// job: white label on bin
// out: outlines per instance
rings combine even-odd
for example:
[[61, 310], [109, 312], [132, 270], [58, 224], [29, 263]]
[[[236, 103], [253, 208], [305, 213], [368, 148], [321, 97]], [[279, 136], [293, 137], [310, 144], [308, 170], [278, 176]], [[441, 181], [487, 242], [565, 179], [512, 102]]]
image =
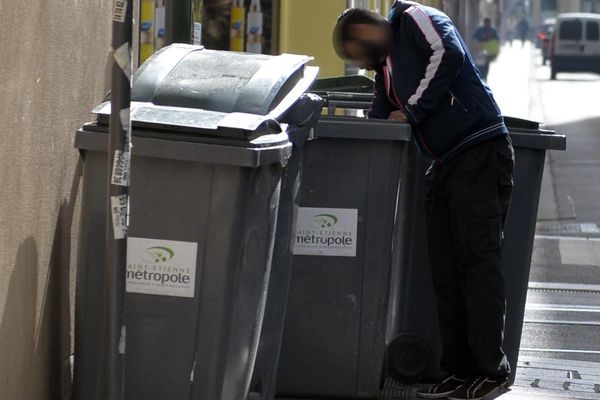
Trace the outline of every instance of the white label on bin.
[[125, 186], [129, 186], [129, 175], [130, 157], [130, 153], [119, 150], [115, 150], [115, 153], [113, 167], [111, 183], [114, 185]]
[[122, 128], [123, 131], [128, 132], [130, 129], [130, 108], [126, 108], [121, 110], [119, 114]]
[[123, 0], [114, 0], [113, 3], [113, 20], [117, 22], [123, 23], [125, 22], [127, 6], [127, 1]]
[[119, 196], [111, 196], [111, 209], [113, 225], [113, 233], [115, 239], [121, 239], [125, 238], [127, 232], [128, 206], [128, 195], [121, 195]]
[[318, 208], [299, 207], [298, 211], [296, 233], [294, 241], [293, 254], [300, 255], [331, 256], [356, 257], [358, 209]]
[[197, 247], [197, 242], [187, 242], [129, 237], [127, 247], [127, 272], [126, 291], [130, 293], [137, 293], [190, 298], [194, 297], [196, 271]]

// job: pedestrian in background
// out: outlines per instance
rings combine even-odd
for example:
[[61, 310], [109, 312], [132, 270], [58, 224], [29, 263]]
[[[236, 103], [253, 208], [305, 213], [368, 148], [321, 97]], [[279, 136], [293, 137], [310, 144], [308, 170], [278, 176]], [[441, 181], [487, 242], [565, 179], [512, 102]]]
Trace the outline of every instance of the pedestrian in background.
[[510, 367], [502, 348], [505, 312], [505, 292], [501, 257], [503, 229], [511, 198], [514, 153], [503, 118], [489, 88], [481, 79], [468, 48], [451, 20], [439, 10], [408, 1], [396, 1], [387, 20], [374, 12], [363, 9], [348, 9], [340, 16], [333, 33], [334, 47], [339, 56], [354, 66], [376, 71], [375, 92], [368, 118], [393, 119], [410, 123], [419, 149], [433, 160], [426, 174], [426, 218], [432, 277], [438, 303], [438, 312], [443, 348], [441, 367], [448, 374], [441, 382], [417, 393], [422, 398], [448, 398], [454, 400], [481, 399], [508, 386]]
[[487, 80], [489, 72], [490, 63], [496, 59], [500, 50], [500, 42], [498, 32], [492, 25], [490, 18], [485, 18], [482, 25], [476, 29], [473, 36], [474, 42], [473, 52], [474, 50], [476, 64], [480, 71], [482, 77]]
[[529, 31], [529, 24], [526, 17], [524, 15], [519, 21], [517, 24], [516, 28], [518, 37], [521, 41], [522, 43], [522, 47], [524, 47], [526, 42]]

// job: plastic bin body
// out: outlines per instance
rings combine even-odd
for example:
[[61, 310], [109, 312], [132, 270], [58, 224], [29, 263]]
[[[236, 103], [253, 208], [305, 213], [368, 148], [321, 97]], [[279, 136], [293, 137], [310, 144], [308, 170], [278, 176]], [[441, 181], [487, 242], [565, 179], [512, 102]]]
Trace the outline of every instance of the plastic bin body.
[[270, 276], [262, 328], [251, 387], [252, 399], [258, 398], [264, 400], [275, 398], [278, 366], [282, 341], [286, 308], [291, 276], [291, 268], [293, 260], [291, 241], [295, 234], [296, 220], [299, 203], [300, 190], [302, 182], [304, 152], [305, 142], [313, 136], [314, 132], [313, 127], [320, 115], [323, 102], [321, 98], [310, 94], [301, 97], [298, 102], [283, 119], [285, 123], [293, 124], [288, 130], [288, 135], [294, 144], [292, 154], [283, 172], [281, 187], [280, 204], [277, 221], [277, 234], [275, 240], [273, 255], [273, 266]]
[[392, 238], [395, 218], [396, 199], [408, 149], [412, 147], [409, 126], [383, 121], [369, 121], [352, 118], [322, 117], [316, 131], [316, 140], [306, 143], [299, 217], [297, 224], [298, 231], [308, 223], [301, 218], [310, 218], [310, 209], [319, 214], [355, 213], [356, 219], [344, 228], [355, 231], [356, 255], [335, 256], [325, 249], [326, 255], [300, 255], [296, 245], [278, 376], [278, 397], [309, 398], [337, 397], [342, 398], [373, 398], [377, 396], [381, 382], [386, 342], [390, 280]]
[[[503, 254], [503, 271], [505, 279], [507, 304], [504, 343], [504, 349], [512, 369], [509, 381], [514, 382], [519, 351], [538, 207], [546, 151], [550, 149], [565, 150], [565, 137], [548, 132], [540, 132], [537, 125], [525, 124], [525, 129], [517, 123], [528, 122], [506, 118], [515, 151], [514, 187], [511, 204], [504, 231]], [[429, 344], [432, 354], [422, 354], [427, 360], [420, 360], [425, 366], [420, 373], [420, 381], [426, 382], [438, 380], [442, 374], [439, 367], [442, 352], [437, 315], [437, 305], [433, 288], [428, 255], [424, 205], [425, 171], [430, 162], [421, 156], [412, 160], [409, 169], [411, 191], [404, 194], [408, 201], [400, 201], [399, 206], [404, 208], [398, 211], [400, 221], [396, 238], [394, 261], [395, 280], [399, 292], [395, 298], [399, 300], [396, 305], [400, 336], [416, 333]], [[401, 370], [417, 373], [408, 365], [401, 365]]]
[[273, 264], [269, 280], [267, 298], [261, 334], [250, 391], [260, 395], [261, 400], [273, 400], [275, 396], [277, 375], [288, 295], [292, 269], [292, 253], [290, 237], [294, 235], [297, 211], [299, 204], [299, 195], [302, 179], [303, 149], [295, 149], [283, 174], [281, 187], [280, 204], [277, 221], [277, 234], [275, 241], [273, 255]]
[[[275, 164], [252, 168], [146, 156], [140, 151], [132, 160], [132, 170], [137, 172], [130, 189], [130, 237], [197, 243], [194, 297], [188, 298], [162, 295], [127, 293], [126, 300], [127, 341], [125, 390], [127, 399], [243, 399], [248, 388], [259, 336], [269, 273], [283, 166]], [[106, 152], [83, 145], [84, 169], [77, 295], [77, 330], [74, 399], [94, 399], [98, 390], [103, 342], [102, 320], [104, 299], [104, 253], [106, 190]], [[143, 148], [143, 140], [133, 144]]]
[[[278, 124], [314, 79], [318, 69], [304, 66], [311, 58], [304, 56], [269, 56], [209, 51], [197, 46], [172, 45], [155, 54], [138, 70], [133, 81], [131, 117], [133, 129], [128, 255], [128, 285], [126, 297], [126, 326], [125, 395], [128, 400], [246, 400], [260, 343], [271, 331], [280, 331], [284, 319], [273, 320], [262, 330], [267, 297], [284, 304], [287, 287], [278, 287], [279, 275], [289, 275], [291, 258], [280, 249], [289, 249], [295, 199], [289, 186], [298, 191], [302, 153], [298, 152], [289, 163], [292, 152], [291, 129]], [[109, 103], [97, 108], [98, 122], [85, 125], [76, 135], [76, 145], [84, 160], [76, 306], [75, 362], [73, 396], [77, 400], [94, 400], [102, 397], [104, 336], [104, 279], [108, 123]], [[188, 281], [194, 286], [182, 292], [177, 283], [140, 283], [136, 270], [174, 272], [194, 270]], [[279, 340], [260, 345], [263, 352], [278, 355]], [[188, 253], [185, 266], [171, 264], [178, 254], [177, 245]], [[221, 91], [201, 90], [217, 83]], [[172, 250], [168, 255], [155, 252]], [[276, 273], [270, 278], [274, 263]], [[285, 199], [281, 202], [282, 185]]]

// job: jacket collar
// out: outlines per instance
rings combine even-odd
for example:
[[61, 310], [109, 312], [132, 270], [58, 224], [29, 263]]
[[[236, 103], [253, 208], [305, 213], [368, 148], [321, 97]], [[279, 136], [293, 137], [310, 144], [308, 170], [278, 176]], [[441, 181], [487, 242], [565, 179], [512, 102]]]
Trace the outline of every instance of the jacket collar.
[[411, 1], [397, 0], [392, 7], [387, 17], [388, 21], [392, 22], [408, 9], [413, 6], [417, 6], [418, 4], [417, 2]]

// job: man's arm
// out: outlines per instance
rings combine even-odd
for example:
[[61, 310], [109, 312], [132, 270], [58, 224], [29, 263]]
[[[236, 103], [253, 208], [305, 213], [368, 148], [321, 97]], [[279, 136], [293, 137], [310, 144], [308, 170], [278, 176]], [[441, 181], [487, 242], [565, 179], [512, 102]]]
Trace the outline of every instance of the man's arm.
[[371, 106], [367, 113], [367, 118], [382, 119], [387, 119], [391, 113], [395, 108], [388, 99], [383, 78], [382, 71], [377, 71], [375, 78], [374, 93], [374, 97], [372, 101]]
[[416, 91], [409, 99], [405, 107], [406, 114], [411, 122], [417, 123], [423, 120], [433, 111], [456, 77], [465, 60], [465, 52], [457, 35], [453, 24], [448, 18], [440, 16], [433, 19], [428, 16], [424, 11], [417, 7], [413, 7], [407, 11], [405, 20], [404, 28], [408, 36], [413, 38], [413, 45], [427, 57], [427, 62], [425, 72]]

